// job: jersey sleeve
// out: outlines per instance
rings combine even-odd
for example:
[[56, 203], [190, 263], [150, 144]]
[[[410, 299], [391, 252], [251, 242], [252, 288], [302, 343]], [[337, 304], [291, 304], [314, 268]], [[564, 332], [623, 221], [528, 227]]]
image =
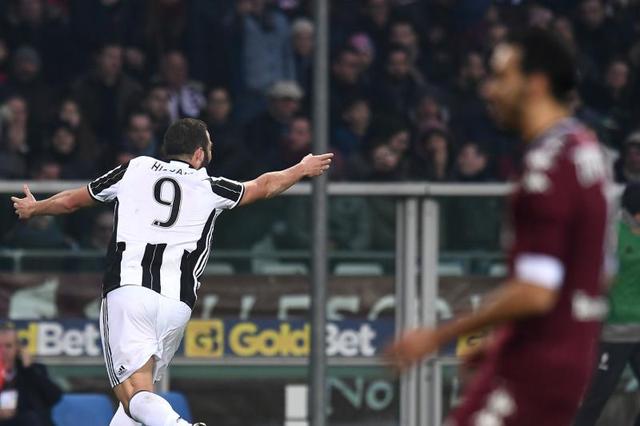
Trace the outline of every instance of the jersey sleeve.
[[108, 202], [112, 201], [117, 197], [119, 188], [123, 178], [129, 166], [129, 162], [128, 162], [113, 169], [89, 183], [88, 188], [91, 197], [100, 202]]
[[232, 180], [220, 177], [211, 177], [210, 180], [211, 189], [213, 193], [219, 208], [224, 209], [231, 209], [237, 206], [242, 198], [245, 189], [242, 183]]
[[[514, 258], [514, 270], [516, 278], [550, 289], [559, 288], [564, 280], [565, 268], [562, 262], [568, 246], [568, 226], [571, 216], [574, 195], [572, 190], [575, 186], [575, 169], [572, 163], [565, 158], [558, 158], [553, 165], [546, 167], [534, 167], [527, 165], [520, 184], [519, 214], [523, 221], [517, 229], [516, 236], [516, 250]], [[545, 154], [537, 151], [532, 162], [536, 164], [535, 156]]]
[[586, 214], [587, 210], [595, 206], [599, 207], [602, 201], [602, 188], [604, 169], [601, 154], [595, 144], [578, 144], [559, 156], [555, 161], [550, 162], [534, 156], [545, 156], [544, 152], [533, 153], [534, 157], [526, 159], [526, 167], [521, 184], [521, 217], [525, 218], [516, 235], [516, 250], [514, 261], [514, 268], [516, 277], [550, 288], [559, 288], [564, 281], [565, 267], [562, 260], [567, 258], [567, 252], [570, 246], [575, 243], [571, 233], [578, 221], [585, 222], [598, 215]]

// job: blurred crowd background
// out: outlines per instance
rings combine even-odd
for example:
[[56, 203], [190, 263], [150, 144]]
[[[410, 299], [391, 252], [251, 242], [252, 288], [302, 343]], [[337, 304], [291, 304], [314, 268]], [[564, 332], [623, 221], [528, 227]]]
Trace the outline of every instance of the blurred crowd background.
[[[136, 155], [157, 155], [165, 128], [178, 117], [199, 117], [208, 123], [214, 140], [216, 158], [209, 173], [237, 179], [251, 179], [263, 171], [287, 167], [310, 150], [314, 31], [309, 0], [7, 0], [0, 3], [0, 100], [2, 107], [0, 134], [0, 179], [87, 179]], [[481, 182], [506, 180], [517, 168], [519, 146], [513, 136], [496, 129], [489, 119], [483, 93], [490, 50], [514, 29], [529, 26], [551, 28], [571, 45], [579, 58], [582, 85], [574, 100], [578, 116], [586, 120], [618, 158], [618, 180], [640, 179], [639, 136], [633, 133], [640, 119], [640, 98], [635, 80], [640, 66], [640, 3], [631, 1], [573, 0], [538, 1], [438, 0], [342, 0], [331, 2], [331, 90], [331, 147], [339, 156], [333, 180], [388, 181], [411, 180], [426, 181]]]
[[[314, 37], [311, 0], [6, 0], [0, 2], [0, 179], [89, 179], [137, 155], [158, 156], [165, 128], [178, 117], [199, 117], [208, 124], [214, 143], [214, 158], [208, 173], [246, 181], [266, 171], [291, 166], [311, 150], [312, 132], [311, 114]], [[337, 157], [330, 176], [333, 181], [501, 182], [517, 173], [521, 147], [516, 136], [496, 128], [490, 118], [484, 94], [491, 49], [515, 29], [531, 26], [550, 28], [572, 46], [580, 63], [580, 88], [573, 100], [576, 114], [596, 132], [610, 155], [618, 182], [640, 180], [640, 85], [636, 84], [640, 62], [640, 2], [628, 0], [548, 0], [544, 1], [436, 0], [336, 0], [331, 2], [330, 47], [330, 144]], [[367, 248], [393, 247], [393, 223], [388, 235], [380, 237], [395, 207], [360, 206], [362, 199], [336, 205], [345, 245]], [[297, 232], [281, 232], [270, 224], [269, 228], [291, 247], [308, 247], [309, 235], [302, 224]], [[90, 224], [75, 223], [74, 240], [88, 239], [87, 230], [102, 226], [95, 216]], [[9, 234], [4, 239], [8, 245], [23, 244], [24, 236]], [[284, 223], [303, 223], [309, 218], [284, 217]], [[363, 231], [364, 238], [353, 234], [367, 225], [378, 234]], [[494, 239], [495, 228], [485, 232]], [[468, 227], [485, 228], [480, 222]], [[478, 248], [487, 242], [480, 237]]]

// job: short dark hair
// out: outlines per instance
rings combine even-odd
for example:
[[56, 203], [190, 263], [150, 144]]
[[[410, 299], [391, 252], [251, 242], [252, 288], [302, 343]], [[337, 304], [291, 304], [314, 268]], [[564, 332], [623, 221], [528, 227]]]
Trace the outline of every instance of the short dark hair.
[[510, 37], [509, 43], [514, 45], [520, 49], [521, 57], [520, 68], [525, 74], [542, 73], [548, 78], [552, 95], [559, 101], [564, 102], [568, 101], [577, 84], [578, 76], [575, 55], [566, 43], [555, 34], [547, 30], [535, 28], [530, 29]]
[[342, 61], [343, 57], [347, 55], [351, 55], [358, 56], [358, 51], [352, 47], [348, 46], [342, 46], [335, 54], [332, 59], [331, 63], [336, 64]]
[[400, 44], [394, 43], [389, 48], [386, 57], [388, 61], [394, 53], [398, 53], [399, 52], [404, 54], [407, 58], [411, 58], [411, 55], [409, 49], [404, 46]]
[[207, 130], [206, 124], [201, 120], [190, 118], [184, 118], [176, 121], [168, 128], [164, 136], [162, 150], [165, 156], [169, 157], [174, 156], [187, 155], [191, 155], [200, 147], [206, 150], [208, 145]]
[[133, 111], [128, 115], [127, 120], [127, 126], [131, 125], [131, 122], [134, 117], [138, 117], [141, 116], [145, 117], [150, 121], [152, 122], [152, 118], [150, 114], [146, 111], [141, 109], [138, 109]]

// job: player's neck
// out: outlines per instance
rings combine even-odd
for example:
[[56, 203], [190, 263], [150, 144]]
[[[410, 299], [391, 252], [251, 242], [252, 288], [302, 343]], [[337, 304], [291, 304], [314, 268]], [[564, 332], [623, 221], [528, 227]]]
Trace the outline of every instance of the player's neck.
[[193, 159], [186, 156], [175, 156], [173, 157], [167, 158], [167, 161], [178, 161], [183, 162], [188, 164], [193, 168], [197, 169], [195, 162]]
[[530, 142], [560, 121], [566, 118], [570, 115], [568, 108], [552, 100], [545, 99], [537, 102], [533, 102], [524, 109], [521, 131], [521, 136], [526, 142]]

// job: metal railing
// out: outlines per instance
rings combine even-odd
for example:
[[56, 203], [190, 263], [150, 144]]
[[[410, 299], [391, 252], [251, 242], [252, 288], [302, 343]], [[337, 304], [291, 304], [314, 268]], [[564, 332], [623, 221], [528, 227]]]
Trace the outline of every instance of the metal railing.
[[[436, 325], [436, 301], [438, 293], [438, 241], [440, 217], [439, 205], [433, 198], [470, 196], [479, 197], [503, 197], [513, 189], [510, 184], [433, 184], [409, 182], [405, 183], [330, 183], [328, 190], [329, 196], [394, 197], [396, 202], [396, 326], [398, 330], [420, 325], [431, 326]], [[437, 359], [429, 359], [402, 378], [400, 390], [400, 424], [404, 426], [433, 425], [439, 424], [442, 416], [441, 405], [439, 365]], [[86, 185], [86, 182], [35, 182], [28, 182], [32, 192], [37, 194], [50, 193]], [[0, 185], [0, 193], [18, 194], [22, 192], [22, 182], [2, 181]], [[286, 192], [286, 196], [305, 196], [311, 194], [311, 186], [307, 183], [299, 183]], [[381, 360], [349, 360], [330, 359], [330, 365], [348, 365], [379, 364]], [[17, 261], [26, 255], [24, 251], [1, 251], [0, 255], [14, 256]], [[243, 251], [227, 251], [224, 256], [242, 256], [248, 253]], [[300, 251], [285, 253], [294, 256], [303, 256]], [[271, 360], [289, 364], [292, 360]], [[274, 252], [272, 256], [283, 255]], [[296, 360], [294, 364], [306, 361]]]

